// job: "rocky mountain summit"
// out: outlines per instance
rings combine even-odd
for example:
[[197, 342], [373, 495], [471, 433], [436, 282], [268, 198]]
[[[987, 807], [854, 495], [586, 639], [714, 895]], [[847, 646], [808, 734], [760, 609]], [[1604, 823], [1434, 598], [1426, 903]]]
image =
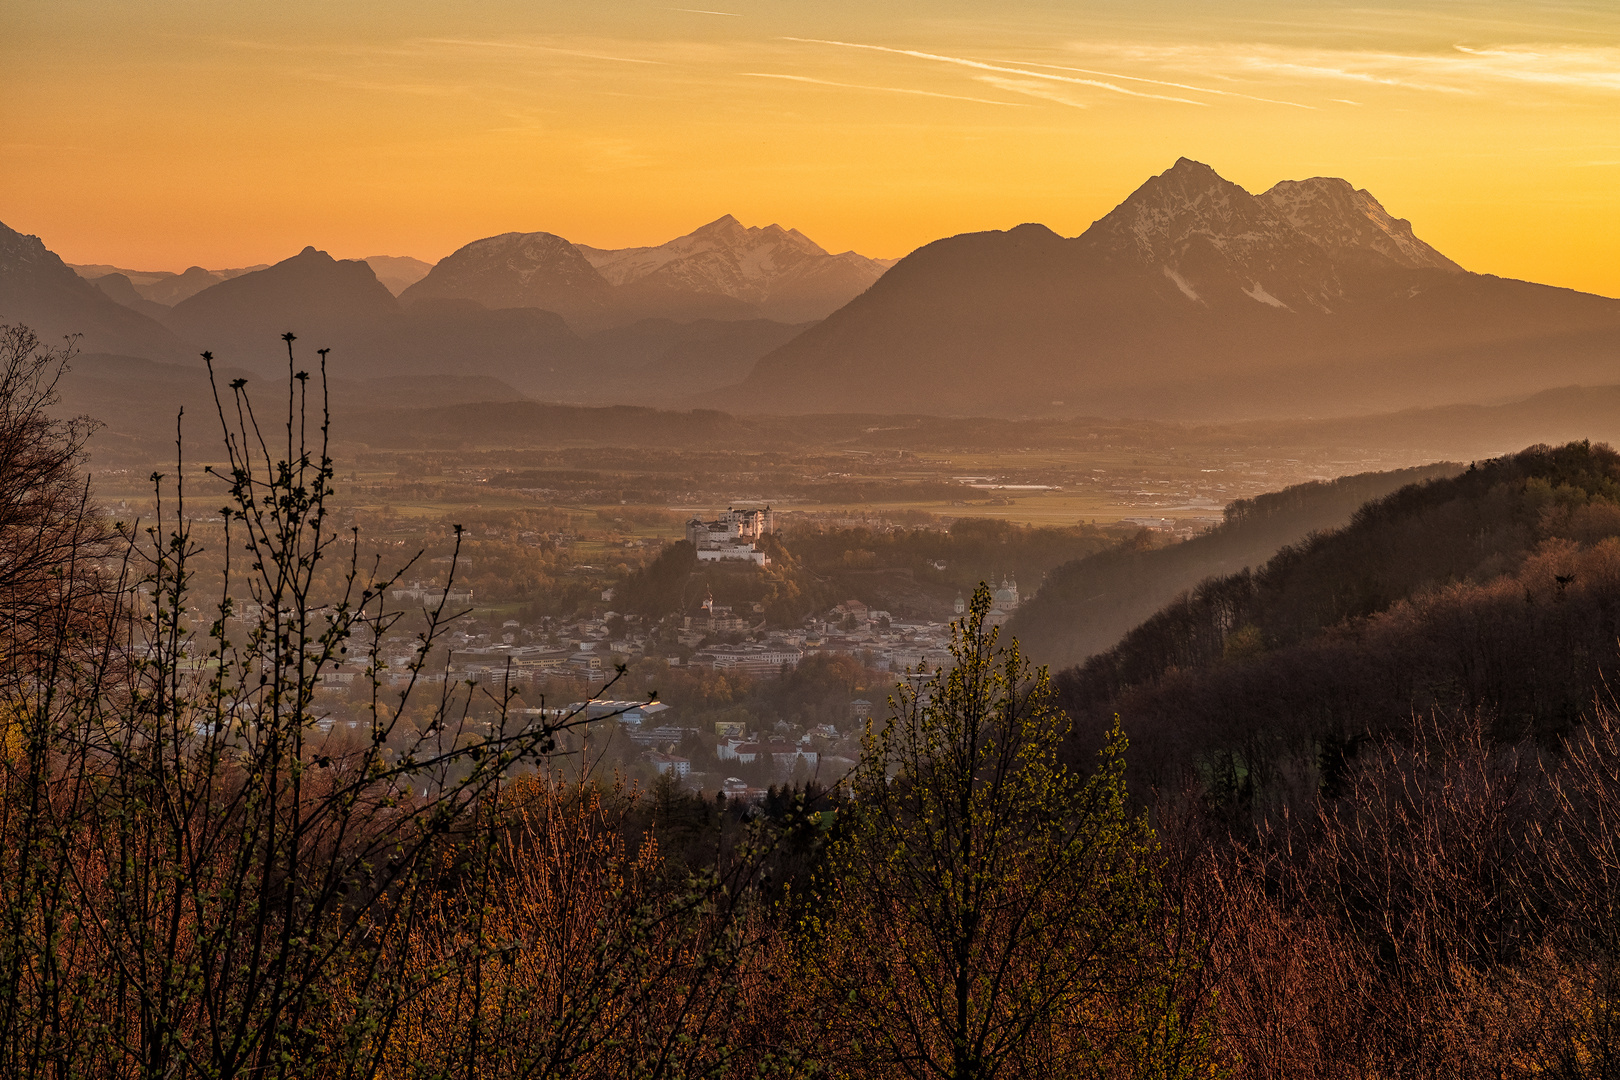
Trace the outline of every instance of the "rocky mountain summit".
[[1340, 179], [1323, 177], [1283, 182], [1255, 196], [1203, 164], [1182, 157], [1169, 171], [1152, 178], [1078, 239], [1105, 261], [1128, 262], [1159, 273], [1194, 305], [1261, 303], [1272, 307], [1330, 312], [1353, 297], [1369, 272], [1425, 268], [1460, 272], [1460, 267], [1414, 236], [1409, 221], [1393, 218], [1371, 194]]

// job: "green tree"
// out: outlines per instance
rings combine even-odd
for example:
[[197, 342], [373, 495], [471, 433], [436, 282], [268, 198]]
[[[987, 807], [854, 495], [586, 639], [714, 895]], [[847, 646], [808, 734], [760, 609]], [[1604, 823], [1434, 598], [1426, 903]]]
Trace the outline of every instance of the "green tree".
[[1003, 649], [987, 619], [992, 595], [981, 584], [966, 617], [953, 628], [953, 668], [899, 685], [886, 727], [869, 731], [853, 792], [808, 916], [810, 977], [844, 1066], [859, 1074], [963, 1080], [1090, 1073], [1127, 1050], [1118, 1005], [1140, 979], [1142, 953], [1156, 907], [1156, 844], [1144, 819], [1129, 811], [1123, 782], [1125, 738], [1116, 727], [1089, 778], [1063, 767], [1055, 756], [1066, 725], [1054, 707], [1045, 670], [1031, 671], [1014, 644]]

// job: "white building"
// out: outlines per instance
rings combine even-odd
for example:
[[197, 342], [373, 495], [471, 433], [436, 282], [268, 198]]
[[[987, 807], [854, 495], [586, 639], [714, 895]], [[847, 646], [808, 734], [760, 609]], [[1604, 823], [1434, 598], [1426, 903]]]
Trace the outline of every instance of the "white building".
[[774, 530], [774, 516], [770, 506], [763, 509], [740, 510], [732, 507], [715, 520], [707, 521], [695, 516], [686, 525], [686, 538], [695, 548], [700, 561], [740, 560], [761, 566], [769, 565], [768, 557], [755, 546], [757, 539]]
[[683, 779], [687, 777], [690, 771], [690, 763], [689, 759], [656, 751], [648, 751], [645, 756], [651, 763], [656, 771], [661, 774], [671, 774], [678, 778]]

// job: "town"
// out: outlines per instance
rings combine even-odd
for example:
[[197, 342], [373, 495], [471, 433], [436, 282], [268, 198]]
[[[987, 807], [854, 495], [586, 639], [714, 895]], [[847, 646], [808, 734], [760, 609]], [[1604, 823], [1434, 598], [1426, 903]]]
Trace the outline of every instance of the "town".
[[[908, 675], [950, 666], [951, 618], [964, 614], [971, 586], [959, 587], [931, 618], [915, 610], [892, 611], [851, 595], [789, 621], [769, 615], [762, 601], [717, 602], [713, 588], [745, 593], [765, 575], [782, 572], [766, 552], [786, 550], [771, 508], [730, 508], [710, 521], [694, 516], [679, 539], [665, 536], [641, 571], [687, 552], [677, 601], [661, 609], [620, 610], [614, 600], [636, 585], [636, 571], [566, 615], [526, 610], [504, 619], [468, 586], [409, 579], [387, 589], [388, 608], [401, 616], [378, 636], [367, 622], [353, 627], [343, 662], [322, 670], [317, 704], [326, 714], [322, 729], [345, 732], [375, 692], [396, 695], [410, 685], [473, 684], [483, 690], [484, 713], [503, 713], [510, 724], [541, 716], [578, 715], [589, 721], [562, 754], [563, 769], [614, 771], [648, 785], [663, 777], [691, 791], [757, 801], [775, 784], [835, 784], [855, 766], [868, 721], [887, 715], [889, 688]], [[1013, 615], [1022, 600], [1015, 573], [996, 579], [989, 623], [999, 626]], [[435, 613], [448, 627], [429, 654], [422, 654], [421, 629]], [[263, 614], [252, 603], [237, 603], [232, 622], [244, 629]], [[924, 568], [942, 574], [945, 561], [933, 560]], [[195, 625], [207, 625], [204, 611], [192, 610]]]

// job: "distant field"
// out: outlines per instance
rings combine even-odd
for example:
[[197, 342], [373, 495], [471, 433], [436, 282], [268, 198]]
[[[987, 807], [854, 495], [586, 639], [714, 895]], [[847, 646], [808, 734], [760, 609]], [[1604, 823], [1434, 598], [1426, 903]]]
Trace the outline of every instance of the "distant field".
[[[368, 395], [336, 386], [332, 422], [339, 502], [357, 513], [426, 524], [473, 513], [538, 510], [596, 518], [626, 508], [616, 533], [643, 538], [678, 535], [681, 516], [757, 503], [825, 518], [997, 518], [1037, 524], [1108, 523], [1131, 517], [1187, 518], [1217, 515], [1228, 502], [1306, 481], [1421, 464], [1449, 453], [1459, 461], [1504, 441], [1503, 425], [1526, 410], [1454, 409], [1360, 419], [1209, 425], [1075, 417], [1030, 419], [856, 415], [774, 417], [628, 407], [588, 408], [519, 401], [463, 402], [435, 406], [377, 408]], [[207, 462], [220, 453], [213, 401], [193, 373], [165, 381], [146, 371], [137, 379], [117, 364], [88, 364], [64, 396], [64, 407], [106, 421], [90, 446], [98, 496], [105, 502], [149, 506], [153, 470], [173, 476], [175, 416], [184, 405], [188, 462]], [[219, 485], [187, 466], [193, 511], [216, 504]], [[255, 380], [256, 401], [269, 415], [283, 415], [274, 380]], [[958, 478], [983, 477], [980, 483], [1047, 487], [1050, 491], [976, 489]], [[431, 388], [402, 397], [434, 401]], [[1540, 430], [1525, 420], [1523, 438]]]
[[[645, 539], [678, 535], [684, 518], [739, 504], [769, 503], [785, 514], [837, 519], [995, 518], [1040, 525], [1107, 524], [1131, 517], [1194, 518], [1217, 516], [1228, 502], [1305, 481], [1413, 465], [1402, 455], [1262, 455], [1252, 447], [1055, 447], [951, 452], [853, 452], [840, 446], [787, 455], [739, 451], [617, 450], [600, 456], [588, 448], [367, 452], [354, 466], [339, 460], [337, 489], [340, 503], [353, 511], [427, 522], [464, 512], [547, 510], [598, 523], [604, 516], [618, 518], [615, 533]], [[124, 469], [97, 475], [97, 491], [102, 501], [145, 507], [151, 504], [150, 470]], [[194, 514], [203, 498], [211, 507], [219, 482], [200, 474], [201, 462], [186, 467]], [[1014, 485], [1012, 491], [975, 486], [971, 483]], [[1017, 485], [1041, 486], [1049, 490], [1016, 490]], [[546, 488], [509, 486], [533, 482]]]

